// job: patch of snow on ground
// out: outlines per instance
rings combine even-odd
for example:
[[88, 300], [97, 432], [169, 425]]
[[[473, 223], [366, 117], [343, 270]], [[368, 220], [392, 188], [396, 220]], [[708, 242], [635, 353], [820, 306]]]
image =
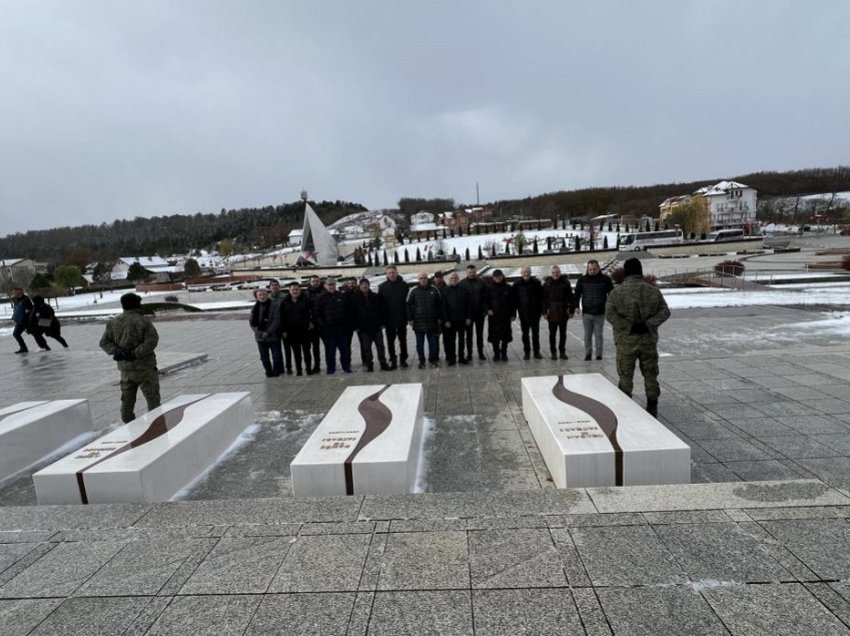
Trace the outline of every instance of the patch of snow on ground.
[[436, 426], [436, 422], [431, 418], [425, 417], [423, 422], [422, 433], [419, 442], [419, 462], [417, 470], [414, 489], [413, 493], [422, 493], [427, 492], [428, 485], [426, 479], [430, 467], [425, 455], [425, 450], [426, 442], [433, 437]]

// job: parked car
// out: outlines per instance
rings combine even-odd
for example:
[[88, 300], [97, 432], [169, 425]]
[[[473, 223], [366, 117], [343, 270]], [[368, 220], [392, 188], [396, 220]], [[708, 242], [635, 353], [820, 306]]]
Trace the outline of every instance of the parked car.
[[843, 236], [850, 236], [850, 227], [845, 227], [840, 231], [840, 235]]

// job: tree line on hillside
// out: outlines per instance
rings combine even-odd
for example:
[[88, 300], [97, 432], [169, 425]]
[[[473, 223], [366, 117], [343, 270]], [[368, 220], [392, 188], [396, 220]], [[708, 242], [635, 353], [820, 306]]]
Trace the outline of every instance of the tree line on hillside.
[[[123, 256], [149, 256], [187, 253], [192, 250], [217, 248], [222, 242], [239, 249], [266, 249], [287, 241], [289, 232], [303, 225], [304, 202], [299, 201], [280, 205], [232, 210], [222, 209], [219, 214], [170, 215], [128, 220], [117, 220], [109, 224], [64, 227], [19, 233], [0, 238], [0, 258], [28, 258], [54, 265], [73, 261], [77, 265], [110, 260]], [[361, 204], [338, 201], [309, 202], [326, 224], [353, 213], [368, 210]]]
[[[115, 221], [109, 224], [68, 227], [14, 234], [0, 239], [0, 258], [29, 258], [52, 265], [69, 264], [81, 266], [94, 262], [105, 262], [121, 256], [143, 256], [184, 254], [196, 249], [265, 250], [286, 242], [290, 230], [302, 227], [303, 220], [303, 201], [280, 205], [232, 210], [222, 209], [219, 214], [181, 214]], [[691, 193], [699, 188], [719, 182], [723, 177], [684, 183], [660, 184], [648, 186], [602, 187], [548, 193], [522, 199], [498, 201], [489, 205], [496, 220], [515, 217], [560, 220], [612, 213], [657, 216], [659, 204], [668, 197]], [[781, 172], [760, 172], [730, 177], [758, 190], [760, 201], [783, 197], [850, 190], [850, 166]], [[436, 213], [469, 206], [462, 204], [456, 205], [454, 199], [402, 197], [399, 201], [401, 228], [405, 226], [410, 215], [420, 211]], [[363, 204], [338, 201], [310, 203], [326, 226], [349, 214], [368, 210]]]

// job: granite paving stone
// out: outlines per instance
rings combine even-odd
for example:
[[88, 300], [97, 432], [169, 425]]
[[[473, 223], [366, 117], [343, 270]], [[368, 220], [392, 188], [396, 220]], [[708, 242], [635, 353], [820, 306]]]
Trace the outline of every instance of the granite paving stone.
[[85, 506], [23, 506], [3, 507], [3, 513], [0, 517], [0, 530], [17, 531], [33, 530], [38, 531], [95, 528], [121, 528], [131, 526], [144, 516], [152, 507], [148, 504], [98, 504]]
[[759, 541], [745, 533], [738, 524], [730, 523], [695, 525], [694, 526], [672, 525], [654, 526], [655, 531], [691, 579], [695, 581], [714, 580], [728, 582], [747, 582], [752, 583], [794, 580], [794, 577], [761, 548]]
[[351, 535], [325, 535], [299, 536], [291, 545], [268, 591], [276, 593], [290, 592], [357, 591], [360, 578], [366, 558], [371, 536], [362, 534]]
[[711, 587], [702, 590], [703, 595], [731, 633], [736, 635], [795, 636], [802, 634], [817, 634], [821, 636], [846, 636], [850, 630], [832, 614], [802, 585], [795, 583]]
[[346, 636], [355, 600], [355, 593], [302, 593], [300, 594], [276, 594], [264, 596], [245, 633], [246, 636], [298, 635], [303, 636]]
[[476, 636], [516, 636], [520, 635], [537, 636], [560, 636], [564, 634], [578, 634], [584, 631], [578, 614], [578, 610], [568, 589], [505, 589], [503, 590], [473, 590], [473, 601], [474, 628]]
[[661, 634], [686, 634], [690, 636], [713, 636], [728, 635], [729, 632], [702, 596], [689, 586], [673, 586], [671, 587], [659, 587], [603, 588], [598, 591], [599, 600], [615, 634], [655, 636]]
[[288, 537], [240, 537], [238, 538], [221, 538], [178, 592], [187, 595], [214, 594], [264, 593], [276, 574], [291, 545], [295, 539]]
[[7, 598], [52, 597], [62, 597], [69, 596], [123, 548], [126, 544], [114, 542], [76, 542], [78, 543], [61, 543], [0, 588], [0, 597]]
[[841, 456], [841, 453], [821, 443], [812, 437], [797, 434], [792, 436], [773, 437], [763, 436], [759, 438], [762, 443], [789, 458], [797, 458], [836, 457]]
[[538, 587], [556, 587], [565, 586], [567, 582], [561, 560], [548, 529], [485, 530], [468, 532], [470, 566], [472, 587], [479, 589]]
[[713, 456], [716, 460], [721, 462], [740, 461], [748, 461], [768, 459], [775, 459], [781, 456], [777, 453], [765, 447], [761, 447], [752, 442], [740, 438], [738, 439], [709, 439], [700, 441], [699, 446]]
[[182, 539], [162, 541], [136, 541], [128, 543], [107, 563], [94, 574], [75, 594], [81, 596], [107, 596], [156, 595], [178, 571], [182, 565], [194, 555], [206, 555], [216, 542], [214, 538], [208, 539]]
[[595, 589], [591, 587], [578, 587], [571, 590], [584, 628], [587, 636], [611, 636], [612, 632], [609, 622], [601, 606]]
[[789, 520], [759, 521], [760, 525], [785, 546], [822, 579], [827, 580], [846, 579], [850, 578], [850, 526], [846, 519], [787, 519]]
[[725, 462], [723, 465], [741, 480], [746, 481], [775, 481], [800, 479], [802, 476], [799, 471], [779, 460], [762, 460], [760, 461], [730, 462]]
[[34, 629], [29, 632], [30, 636], [75, 636], [83, 634], [87, 636], [121, 634], [128, 628], [150, 602], [150, 597], [112, 597], [108, 598], [68, 598]]
[[381, 566], [378, 590], [455, 589], [468, 589], [470, 585], [470, 564], [469, 549], [466, 532], [429, 532], [427, 533], [392, 533], [388, 535]]
[[847, 598], [847, 583], [804, 583], [804, 587], [816, 598], [834, 615], [845, 625], [850, 625], [850, 602]]
[[58, 598], [51, 599], [34, 599], [0, 600], [0, 622], [3, 632], [6, 636], [22, 636], [28, 634], [57, 607], [64, 601]]
[[472, 614], [471, 592], [467, 590], [438, 590], [434, 591], [396, 591], [376, 593], [368, 630], [369, 636], [472, 636], [474, 632]]
[[175, 634], [192, 634], [192, 636], [241, 636], [245, 631], [263, 597], [259, 595], [216, 595], [214, 596], [185, 596], [175, 597], [147, 632], [147, 636], [163, 636]]
[[8, 544], [0, 544], [0, 572], [5, 571], [36, 548], [38, 544], [34, 543], [10, 543]]
[[570, 533], [584, 565], [594, 586], [619, 586], [673, 584], [686, 582], [687, 577], [670, 552], [648, 526], [627, 526], [623, 527], [588, 527], [571, 529]]

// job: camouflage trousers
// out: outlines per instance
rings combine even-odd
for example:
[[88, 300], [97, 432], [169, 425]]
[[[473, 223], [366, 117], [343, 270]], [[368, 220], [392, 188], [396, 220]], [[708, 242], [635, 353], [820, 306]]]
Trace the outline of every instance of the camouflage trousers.
[[659, 368], [659, 360], [657, 348], [654, 344], [639, 343], [635, 344], [625, 343], [617, 343], [616, 348], [616, 359], [619, 378], [619, 389], [631, 397], [633, 390], [633, 380], [636, 364], [639, 364], [644, 379], [646, 398], [658, 398], [660, 394], [660, 387], [658, 382]]
[[121, 418], [124, 423], [132, 421], [135, 417], [134, 411], [137, 395], [137, 390], [141, 388], [142, 393], [146, 400], [148, 411], [160, 406], [161, 402], [158, 373], [156, 368], [121, 372]]

